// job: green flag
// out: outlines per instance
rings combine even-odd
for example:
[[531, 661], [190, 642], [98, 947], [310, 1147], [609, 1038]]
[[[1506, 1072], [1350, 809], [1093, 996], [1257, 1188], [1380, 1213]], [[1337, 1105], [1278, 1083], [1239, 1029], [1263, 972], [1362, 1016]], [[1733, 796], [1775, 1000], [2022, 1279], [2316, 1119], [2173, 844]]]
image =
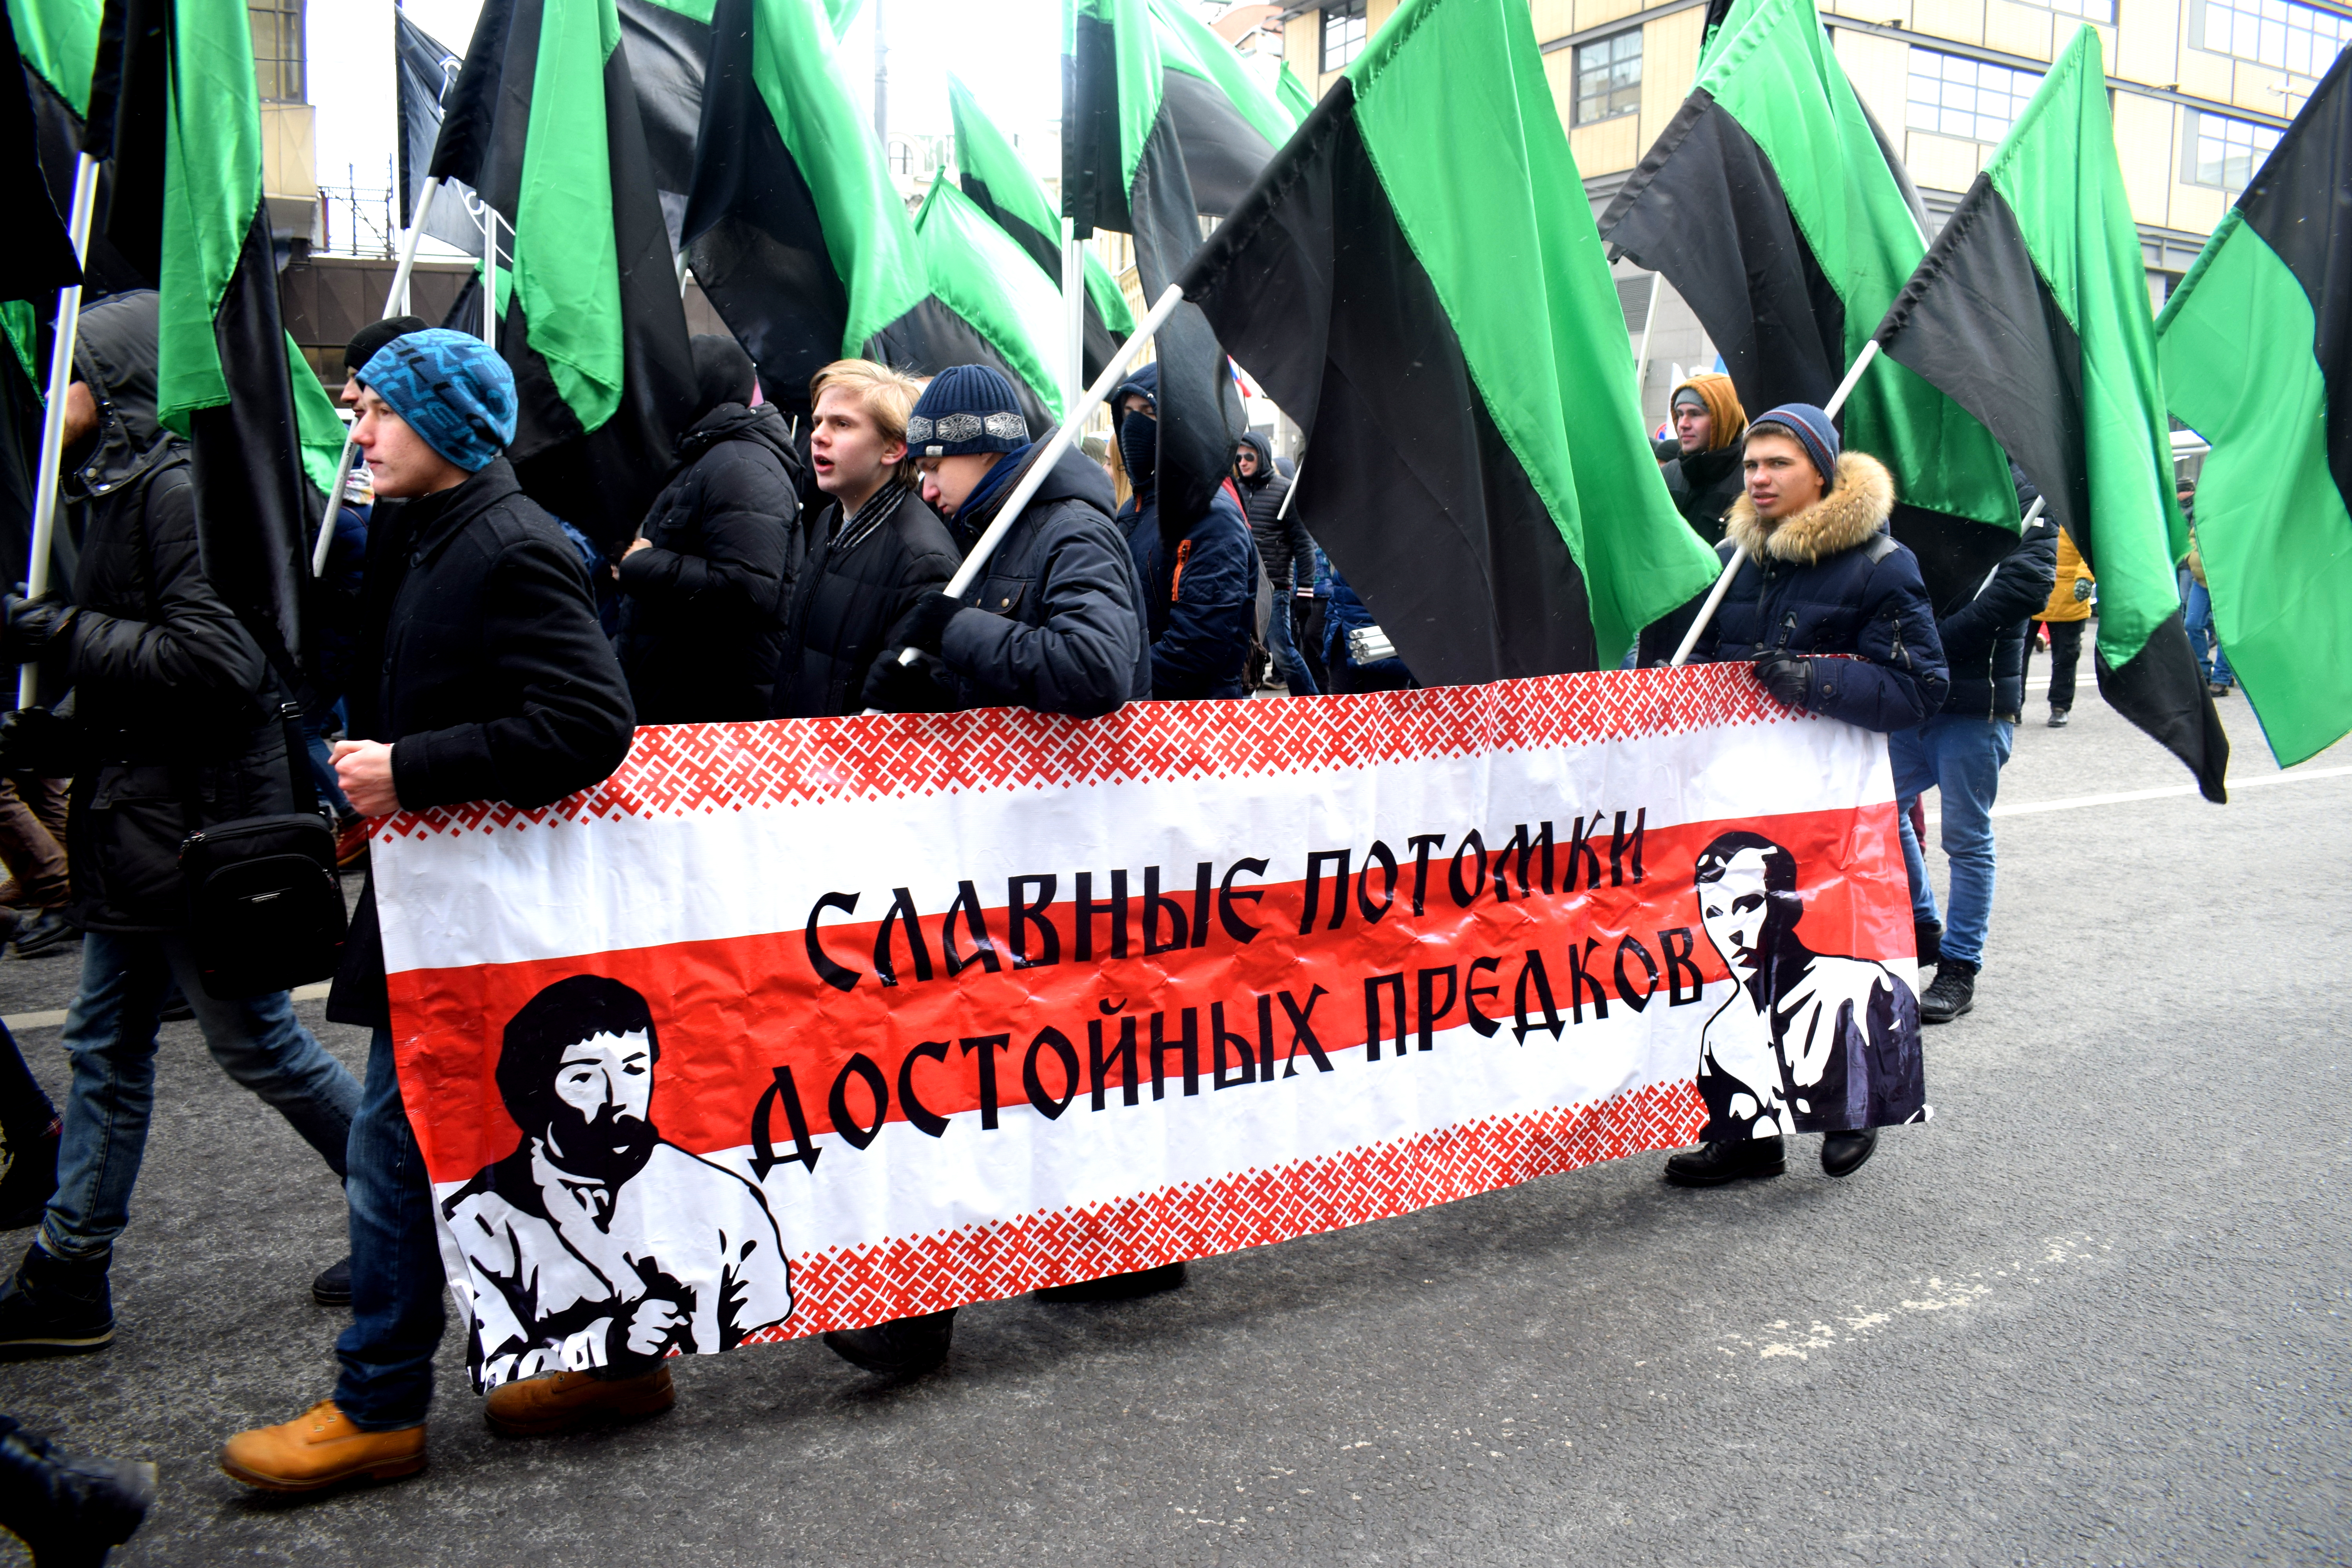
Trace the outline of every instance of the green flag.
[[[1604, 238], [1640, 264], [1663, 273], [1699, 316], [1751, 416], [1783, 402], [1825, 405], [1927, 249], [1921, 209], [1901, 165], [1840, 67], [1812, 0], [1738, 0], [1722, 20], [1689, 97], [1601, 220]], [[1991, 563], [2014, 545], [2020, 530], [2015, 494], [2002, 452], [1977, 421], [1911, 371], [1874, 365], [1855, 386], [1839, 418], [1845, 443], [1882, 459], [1895, 477], [1901, 502], [1894, 531], [1916, 552], [1938, 604], [1975, 592]]]
[[1876, 331], [1887, 355], [1932, 382], [1982, 422], [2040, 489], [2053, 518], [2067, 531], [2099, 582], [2097, 672], [2106, 700], [2184, 760], [2210, 799], [2221, 800], [2229, 744], [2188, 647], [2173, 566], [2187, 542], [2173, 492], [2173, 466], [2141, 247], [2116, 155], [2098, 33], [2080, 26]]
[[2195, 498], [2196, 543], [2211, 597], [2216, 632], [2282, 766], [2306, 760], [2352, 731], [2352, 50], [2338, 58], [2214, 235], [2158, 321], [2158, 353], [2171, 412], [2211, 443]]
[[1065, 401], [1050, 357], [1062, 328], [1060, 289], [1046, 280], [1018, 245], [951, 183], [942, 178], [934, 182], [914, 223], [934, 297], [981, 334], [1043, 400], [1058, 423]]
[[1517, 0], [1411, 0], [1383, 27], [1278, 155], [1252, 196], [1203, 246], [1185, 281], [1223, 343], [1308, 434], [1302, 483], [1318, 536], [1422, 682], [1454, 684], [1612, 667], [1641, 627], [1707, 587], [1718, 563], [1675, 510], [1643, 430], [1621, 306], [1547, 82], [1527, 7]]
[[[1008, 140], [982, 110], [968, 87], [950, 74], [949, 84], [956, 156], [963, 195], [1011, 237], [1051, 280], [1058, 295], [1061, 281], [1060, 218], [1041, 182]], [[1089, 383], [1134, 327], [1134, 319], [1123, 293], [1090, 247], [1083, 254], [1087, 306], [1085, 360]], [[1059, 343], [1059, 333], [1045, 341]]]

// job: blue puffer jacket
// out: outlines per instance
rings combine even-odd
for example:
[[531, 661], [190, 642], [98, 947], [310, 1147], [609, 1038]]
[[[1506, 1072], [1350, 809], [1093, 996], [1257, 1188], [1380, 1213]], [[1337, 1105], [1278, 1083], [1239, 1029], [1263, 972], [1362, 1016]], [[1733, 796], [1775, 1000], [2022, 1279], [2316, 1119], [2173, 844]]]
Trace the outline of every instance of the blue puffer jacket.
[[1850, 451], [1838, 460], [1835, 485], [1817, 504], [1775, 526], [1764, 523], [1745, 494], [1733, 506], [1719, 552], [1727, 561], [1735, 543], [1749, 554], [1693, 653], [1696, 662], [1746, 661], [1760, 650], [1855, 656], [1814, 666], [1812, 710], [1884, 733], [1916, 726], [1940, 710], [1948, 687], [1947, 661], [1916, 557], [1886, 531], [1895, 495], [1891, 475], [1874, 458]]
[[1224, 488], [1216, 490], [1209, 513], [1183, 538], [1171, 542], [1161, 537], [1156, 488], [1138, 490], [1118, 516], [1144, 588], [1153, 675], [1151, 696], [1156, 700], [1240, 699], [1246, 696], [1245, 664], [1255, 631], [1256, 589], [1261, 572], [1258, 552], [1244, 514]]

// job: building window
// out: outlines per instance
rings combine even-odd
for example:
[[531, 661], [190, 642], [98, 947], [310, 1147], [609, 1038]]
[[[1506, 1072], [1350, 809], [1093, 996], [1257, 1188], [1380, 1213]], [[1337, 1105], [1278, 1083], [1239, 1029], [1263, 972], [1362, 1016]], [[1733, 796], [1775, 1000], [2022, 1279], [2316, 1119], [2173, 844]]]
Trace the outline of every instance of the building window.
[[1576, 54], [1574, 123], [1581, 125], [1636, 111], [1639, 108], [1643, 47], [1643, 31], [1637, 28], [1579, 47]]
[[1346, 68], [1360, 54], [1367, 37], [1366, 0], [1342, 0], [1321, 10], [1320, 70], [1327, 73]]
[[2186, 141], [2183, 176], [2188, 183], [2242, 191], [2280, 141], [2282, 131], [2230, 117], [2197, 110], [2188, 110], [2189, 124]]
[[247, 5], [258, 95], [265, 101], [297, 102], [307, 101], [303, 0], [248, 0]]
[[2003, 137], [2042, 81], [2041, 75], [1913, 47], [1909, 52], [1908, 126], [1912, 129], [1994, 143]]
[[2027, 4], [2038, 5], [2062, 15], [2101, 25], [2114, 25], [2116, 11], [2115, 0], [2024, 0]]
[[2203, 0], [2192, 20], [2192, 36], [2202, 48], [2314, 79], [2325, 74], [2346, 44], [2352, 41], [2352, 17], [2285, 0]]

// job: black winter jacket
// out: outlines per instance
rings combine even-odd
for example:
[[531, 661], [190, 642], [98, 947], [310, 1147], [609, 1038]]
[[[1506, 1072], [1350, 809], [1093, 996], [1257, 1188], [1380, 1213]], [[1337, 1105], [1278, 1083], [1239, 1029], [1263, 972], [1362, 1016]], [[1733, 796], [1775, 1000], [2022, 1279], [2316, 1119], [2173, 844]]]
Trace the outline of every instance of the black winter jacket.
[[908, 489], [873, 531], [847, 551], [838, 548], [842, 517], [836, 505], [820, 521], [821, 542], [810, 553], [792, 591], [776, 674], [772, 715], [780, 718], [833, 717], [861, 712], [866, 676], [890, 629], [924, 593], [944, 586], [959, 565], [960, 554], [950, 531], [913, 489]]
[[[1106, 471], [1074, 447], [1065, 452], [987, 564], [968, 599], [973, 607], [952, 617], [944, 635], [941, 654], [958, 707], [1013, 706], [1091, 718], [1151, 695], [1150, 649], [1139, 616], [1140, 591], [1131, 555], [1111, 519], [1114, 495]], [[957, 520], [958, 531], [976, 539], [993, 518], [994, 508]], [[1019, 466], [1034, 460], [1044, 443], [1035, 443], [1005, 459]], [[1008, 500], [1017, 474], [997, 494]]]
[[1286, 595], [1295, 585], [1294, 573], [1302, 565], [1310, 584], [1313, 574], [1313, 543], [1296, 508], [1286, 516], [1278, 517], [1293, 481], [1276, 471], [1268, 442], [1254, 431], [1241, 438], [1256, 451], [1259, 474], [1250, 478], [1235, 477], [1244, 497], [1245, 515], [1265, 574], [1276, 592]]
[[1210, 509], [1185, 537], [1171, 541], [1162, 535], [1156, 488], [1137, 490], [1119, 515], [1144, 590], [1152, 669], [1151, 697], [1160, 700], [1239, 699], [1247, 696], [1245, 665], [1256, 630], [1257, 587], [1261, 570], [1254, 540], [1239, 509], [1223, 486], [1213, 494]]
[[[537, 807], [604, 780], [628, 753], [634, 716], [625, 679], [599, 626], [584, 566], [553, 519], [521, 492], [509, 462], [501, 457], [450, 490], [407, 502], [378, 503], [372, 524], [359, 637], [361, 674], [349, 696], [351, 736], [391, 742], [394, 787], [404, 808], [420, 809], [484, 799]], [[327, 1012], [339, 1023], [388, 1025], [383, 962], [370, 879], [358, 910]]]
[[780, 643], [779, 622], [799, 560], [798, 458], [775, 407], [722, 404], [698, 422], [680, 445], [679, 462], [648, 512], [640, 533], [649, 546], [625, 556], [618, 568], [623, 595], [618, 647], [639, 722], [652, 724], [754, 720], [765, 717]]
[[184, 448], [160, 427], [153, 416], [158, 318], [153, 294], [140, 290], [102, 302], [84, 314], [75, 354], [77, 377], [89, 385], [100, 408], [100, 429], [69, 457], [67, 495], [87, 501], [86, 531], [72, 590], [76, 608], [43, 655], [49, 689], [73, 689], [78, 740], [68, 835], [71, 892], [68, 916], [85, 931], [146, 931], [184, 928], [187, 911], [177, 855], [182, 839], [197, 826], [296, 809], [282, 725], [273, 717], [281, 689], [258, 647], [205, 577], [197, 543], [192, 476]]
[[1948, 686], [1946, 659], [1916, 558], [1886, 531], [1895, 499], [1893, 479], [1882, 464], [1865, 454], [1849, 451], [1838, 460], [1835, 485], [1819, 502], [1768, 531], [1745, 495], [1734, 505], [1718, 553], [1727, 561], [1735, 544], [1749, 554], [1693, 652], [1696, 662], [1746, 660], [1760, 650], [1855, 656], [1815, 664], [1811, 708], [1830, 717], [1884, 732], [1913, 727], [1940, 710]]
[[1726, 516], [1744, 492], [1743, 446], [1736, 445], [1717, 450], [1678, 456], [1663, 464], [1661, 471], [1677, 511], [1712, 548], [1723, 538]]
[[2025, 645], [2030, 618], [2046, 604], [2055, 581], [2058, 524], [2046, 519], [2037, 521], [1990, 574], [1974, 595], [1937, 619], [1937, 629], [1949, 668], [1950, 688], [1941, 710], [1946, 714], [2016, 721], [2022, 710]]

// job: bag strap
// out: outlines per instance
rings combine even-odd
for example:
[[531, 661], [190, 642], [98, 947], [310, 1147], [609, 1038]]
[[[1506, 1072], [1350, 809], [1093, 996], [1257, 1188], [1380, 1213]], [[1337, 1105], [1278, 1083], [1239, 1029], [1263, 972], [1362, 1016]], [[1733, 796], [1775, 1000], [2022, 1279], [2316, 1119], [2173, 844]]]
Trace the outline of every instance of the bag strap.
[[[299, 679], [275, 627], [265, 623], [259, 629], [247, 626], [288, 694], [277, 710], [285, 739], [288, 771], [296, 809], [323, 812], [323, 804], [308, 765], [307, 741], [301, 731], [301, 707], [293, 695], [299, 690]], [[163, 619], [151, 546], [145, 521], [146, 498], [142, 492], [140, 506], [130, 509], [138, 569], [149, 624], [161, 626]], [[192, 833], [201, 821], [201, 795], [185, 764], [174, 761], [170, 769]]]

